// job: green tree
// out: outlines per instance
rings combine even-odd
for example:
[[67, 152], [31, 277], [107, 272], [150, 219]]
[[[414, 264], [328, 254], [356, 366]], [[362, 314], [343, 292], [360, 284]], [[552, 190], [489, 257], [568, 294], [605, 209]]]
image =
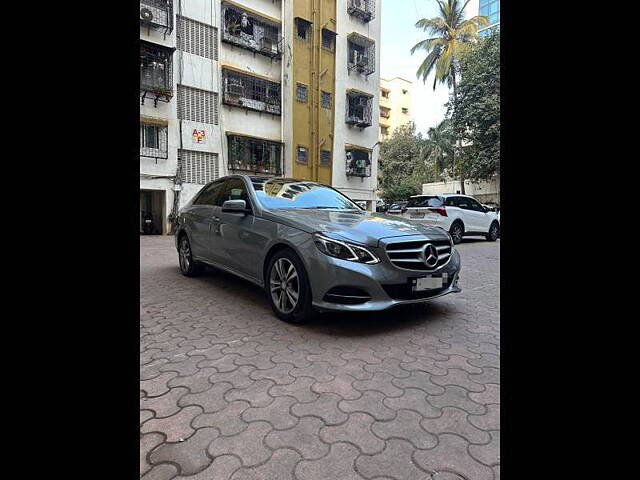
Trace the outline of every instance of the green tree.
[[431, 181], [426, 170], [422, 153], [425, 146], [425, 141], [420, 133], [416, 133], [415, 124], [411, 123], [395, 128], [391, 137], [380, 144], [379, 165], [379, 185], [383, 192], [383, 197], [389, 201], [406, 200], [409, 196], [421, 193], [423, 183]]
[[[468, 0], [463, 4], [457, 0], [437, 0], [440, 16], [421, 19], [414, 25], [427, 33], [429, 38], [422, 40], [412, 47], [411, 54], [418, 50], [424, 50], [427, 54], [417, 71], [417, 76], [425, 82], [428, 76], [434, 71], [434, 78], [433, 89], [435, 90], [437, 83], [445, 84], [452, 89], [454, 98], [456, 97], [457, 79], [460, 72], [460, 58], [478, 38], [478, 27], [488, 24], [488, 17], [479, 15], [465, 21], [464, 11], [470, 0]], [[464, 179], [461, 175], [462, 192], [464, 193]], [[461, 142], [458, 138], [459, 151], [461, 149]]]
[[422, 153], [422, 157], [427, 167], [431, 172], [436, 181], [440, 180], [445, 168], [453, 176], [454, 164], [455, 137], [452, 123], [450, 119], [445, 119], [436, 126], [429, 128]]
[[459, 84], [457, 96], [451, 96], [448, 105], [456, 135], [466, 143], [460, 166], [467, 177], [473, 181], [489, 180], [499, 172], [500, 162], [500, 33], [496, 31], [485, 37], [471, 50], [462, 57], [461, 64], [463, 75]]

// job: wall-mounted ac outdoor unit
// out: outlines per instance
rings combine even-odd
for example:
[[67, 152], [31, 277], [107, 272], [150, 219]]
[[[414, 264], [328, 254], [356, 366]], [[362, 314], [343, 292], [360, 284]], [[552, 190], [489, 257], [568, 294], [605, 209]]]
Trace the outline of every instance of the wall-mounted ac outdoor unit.
[[140, 19], [146, 22], [151, 23], [153, 22], [154, 18], [153, 12], [147, 7], [141, 4], [140, 9]]
[[261, 40], [261, 46], [260, 44], [261, 51], [266, 52], [272, 54], [277, 54], [277, 46], [276, 42], [272, 39], [268, 37], [262, 37]]

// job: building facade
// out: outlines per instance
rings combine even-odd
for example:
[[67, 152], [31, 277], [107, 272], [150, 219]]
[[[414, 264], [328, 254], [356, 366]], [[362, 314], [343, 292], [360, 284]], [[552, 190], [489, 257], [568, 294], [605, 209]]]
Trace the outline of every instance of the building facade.
[[490, 22], [484, 27], [479, 30], [479, 35], [484, 36], [494, 29], [500, 29], [500, 0], [479, 0], [478, 2], [477, 15], [483, 16], [487, 16]]
[[412, 82], [399, 77], [388, 80], [380, 77], [380, 117], [379, 121], [380, 125], [379, 137], [380, 141], [386, 140], [393, 132], [399, 126], [408, 124], [411, 120], [411, 102]]
[[377, 179], [378, 107], [380, 19], [376, 17], [376, 0], [140, 0], [140, 205], [141, 231], [145, 218], [152, 217], [154, 233], [170, 233], [172, 217], [205, 183], [227, 174], [244, 173], [302, 178], [330, 184], [355, 200], [367, 202], [369, 209], [374, 208]]

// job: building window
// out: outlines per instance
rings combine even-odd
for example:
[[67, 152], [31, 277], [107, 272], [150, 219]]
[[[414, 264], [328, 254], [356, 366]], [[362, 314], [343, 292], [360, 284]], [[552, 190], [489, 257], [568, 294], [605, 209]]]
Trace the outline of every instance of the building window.
[[326, 166], [332, 165], [331, 164], [331, 151], [325, 150], [321, 150], [320, 164]]
[[173, 2], [164, 0], [140, 0], [140, 20], [141, 24], [156, 28], [162, 30], [166, 33], [171, 33], [173, 26]]
[[333, 51], [334, 49], [335, 42], [335, 38], [336, 34], [332, 31], [325, 28], [323, 28], [322, 31], [322, 44], [323, 48]]
[[296, 97], [298, 101], [305, 102], [309, 101], [308, 100], [308, 89], [306, 85], [299, 83], [297, 83], [296, 93]]
[[389, 91], [383, 90], [381, 90], [381, 96], [384, 98], [388, 99], [389, 97]]
[[178, 109], [177, 113], [179, 119], [187, 120], [200, 123], [213, 124], [217, 125], [219, 116], [218, 107], [218, 93], [207, 91], [181, 85], [178, 85]]
[[297, 146], [296, 153], [297, 151], [296, 160], [298, 163], [307, 164], [308, 160], [308, 149], [305, 147], [301, 146]]
[[253, 51], [257, 52], [272, 58], [279, 58], [281, 55], [280, 28], [278, 24], [252, 14], [237, 7], [229, 5], [223, 2], [223, 12], [224, 26], [222, 40], [228, 43]]
[[281, 160], [281, 155], [282, 147], [280, 143], [249, 137], [228, 134], [227, 138], [228, 144], [228, 157], [229, 161], [228, 168], [231, 170], [238, 170], [277, 175], [281, 175], [282, 171]]
[[380, 126], [382, 136], [384, 137], [388, 136], [389, 132], [389, 127], [380, 125], [382, 126]]
[[223, 103], [256, 111], [265, 112], [277, 115], [281, 115], [281, 97], [280, 84], [261, 78], [227, 69], [223, 68]]
[[160, 125], [144, 123], [140, 123], [140, 156], [165, 159], [168, 158], [168, 129], [166, 125]]
[[321, 106], [325, 108], [331, 108], [332, 106], [332, 96], [330, 92], [321, 91]]
[[349, 14], [357, 18], [366, 23], [372, 20], [375, 16], [375, 0], [348, 0], [347, 5], [347, 10]]
[[302, 40], [306, 40], [310, 31], [312, 23], [302, 18], [296, 16], [295, 20], [296, 26], [296, 33], [298, 38]]
[[402, 93], [406, 95], [408, 92], [408, 90], [406, 89], [402, 89]]
[[218, 178], [219, 177], [218, 156], [216, 153], [187, 150], [178, 149], [178, 155], [179, 177], [183, 183], [189, 183], [203, 185]]
[[217, 28], [182, 16], [177, 16], [177, 45], [179, 50], [189, 53], [213, 60], [218, 60]]
[[151, 92], [155, 94], [155, 98], [162, 101], [169, 101], [173, 94], [172, 57], [173, 52], [172, 49], [140, 40], [140, 89], [147, 92]]
[[380, 116], [384, 118], [390, 118], [390, 108], [380, 106]]
[[402, 109], [402, 113], [404, 114], [408, 114], [409, 113], [408, 108], [403, 107]]
[[363, 148], [353, 147], [346, 150], [346, 172], [347, 176], [367, 177], [371, 176], [371, 152]]
[[346, 122], [347, 124], [354, 125], [364, 128], [372, 125], [372, 101], [373, 97], [356, 92], [349, 92], [347, 95]]
[[356, 72], [365, 75], [371, 75], [375, 70], [375, 42], [368, 38], [358, 34], [353, 33], [348, 36], [348, 49], [347, 47], [348, 56], [347, 63], [349, 72]]

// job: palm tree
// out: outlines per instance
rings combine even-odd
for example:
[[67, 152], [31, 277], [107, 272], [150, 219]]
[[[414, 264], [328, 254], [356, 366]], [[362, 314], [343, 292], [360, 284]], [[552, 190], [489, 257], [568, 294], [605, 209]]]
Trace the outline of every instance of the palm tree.
[[423, 159], [425, 163], [433, 165], [436, 178], [439, 179], [442, 171], [446, 168], [453, 168], [455, 137], [453, 132], [451, 120], [445, 119], [436, 126], [428, 129], [425, 145], [421, 153]]
[[[427, 55], [417, 71], [417, 76], [425, 82], [428, 76], [435, 70], [433, 89], [435, 90], [437, 83], [445, 84], [453, 90], [454, 105], [457, 99], [456, 84], [460, 69], [459, 62], [460, 58], [478, 39], [478, 27], [488, 24], [488, 16], [476, 16], [468, 20], [464, 20], [464, 11], [470, 0], [466, 0], [463, 5], [457, 0], [436, 0], [439, 7], [439, 17], [421, 19], [414, 25], [426, 32], [431, 37], [417, 43], [411, 50], [411, 54], [420, 49], [426, 51]], [[462, 193], [464, 193], [464, 179], [461, 172], [461, 183]], [[458, 148], [461, 148], [460, 139]]]

